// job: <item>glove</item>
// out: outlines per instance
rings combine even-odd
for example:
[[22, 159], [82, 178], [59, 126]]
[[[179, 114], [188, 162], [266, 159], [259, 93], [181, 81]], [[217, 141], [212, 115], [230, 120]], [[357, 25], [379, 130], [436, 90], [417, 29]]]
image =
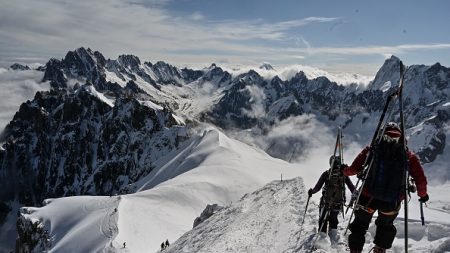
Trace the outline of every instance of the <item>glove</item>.
[[422, 203], [424, 203], [428, 201], [429, 199], [429, 195], [428, 194], [424, 195], [426, 196], [420, 197], [419, 201]]
[[314, 191], [310, 188], [308, 191], [308, 197], [310, 197], [314, 194], [312, 192]]
[[347, 164], [343, 164], [341, 165], [340, 166], [340, 170], [343, 170], [349, 166]]

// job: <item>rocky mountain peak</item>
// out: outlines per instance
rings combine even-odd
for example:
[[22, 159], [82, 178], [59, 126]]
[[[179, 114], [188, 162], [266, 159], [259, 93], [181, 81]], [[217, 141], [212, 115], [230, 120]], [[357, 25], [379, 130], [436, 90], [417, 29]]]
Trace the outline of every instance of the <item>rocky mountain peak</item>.
[[23, 65], [18, 63], [14, 63], [14, 64], [10, 66], [10, 69], [15, 70], [30, 70], [30, 67], [26, 65]]
[[270, 64], [266, 62], [263, 63], [263, 64], [259, 66], [259, 69], [268, 70], [274, 70], [274, 69], [271, 64]]
[[304, 83], [308, 81], [308, 79], [306, 75], [303, 71], [301, 71], [297, 73], [290, 79], [291, 84], [292, 83]]
[[[103, 68], [105, 63], [104, 57], [99, 53], [94, 53], [90, 48], [86, 49], [84, 47], [80, 47], [74, 51], [69, 51], [63, 60], [64, 64], [68, 71], [67, 71], [66, 75], [71, 78], [86, 77], [89, 79], [95, 74], [95, 70], [99, 70]], [[99, 61], [97, 58], [98, 55]]]
[[181, 85], [182, 80], [181, 71], [180, 72], [178, 68], [162, 61], [157, 61], [152, 67], [152, 69], [156, 76], [159, 82], [163, 83], [164, 84], [172, 84]]
[[255, 70], [251, 69], [246, 73], [244, 73], [238, 76], [238, 79], [242, 79], [243, 81], [247, 83], [256, 85], [260, 84], [265, 81], [264, 80], [263, 77], [260, 76]]
[[400, 64], [401, 62], [399, 58], [393, 55], [388, 59], [386, 59], [384, 63], [377, 73], [373, 81], [369, 86], [369, 89], [376, 90], [378, 90], [385, 86], [389, 81], [391, 86], [397, 86], [400, 78]]
[[141, 64], [141, 62], [139, 58], [137, 56], [133, 55], [120, 55], [117, 60], [123, 67], [127, 67], [131, 69], [138, 69]]

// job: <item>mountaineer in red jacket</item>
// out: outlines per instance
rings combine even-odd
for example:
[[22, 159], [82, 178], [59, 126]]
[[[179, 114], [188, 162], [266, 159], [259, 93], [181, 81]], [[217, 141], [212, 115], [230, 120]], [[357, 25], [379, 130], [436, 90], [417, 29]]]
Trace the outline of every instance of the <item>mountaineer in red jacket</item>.
[[[355, 253], [362, 252], [365, 241], [365, 235], [371, 221], [374, 212], [378, 210], [378, 216], [375, 222], [377, 227], [374, 242], [375, 246], [373, 250], [374, 253], [380, 253], [384, 252], [391, 247], [396, 234], [396, 229], [393, 223], [401, 206], [401, 202], [405, 197], [403, 193], [404, 186], [404, 170], [401, 161], [403, 160], [399, 149], [403, 151], [399, 142], [401, 135], [401, 131], [396, 123], [390, 122], [386, 126], [383, 138], [378, 147], [367, 147], [361, 151], [350, 166], [343, 169], [343, 174], [347, 176], [355, 175], [362, 172], [365, 162], [370, 150], [374, 158], [372, 165], [363, 187], [358, 203], [356, 203], [354, 212], [355, 217], [349, 228], [351, 232], [348, 239], [350, 252]], [[420, 202], [425, 202], [429, 200], [427, 192], [427, 180], [422, 167], [418, 158], [413, 152], [407, 151], [409, 173], [415, 181]]]

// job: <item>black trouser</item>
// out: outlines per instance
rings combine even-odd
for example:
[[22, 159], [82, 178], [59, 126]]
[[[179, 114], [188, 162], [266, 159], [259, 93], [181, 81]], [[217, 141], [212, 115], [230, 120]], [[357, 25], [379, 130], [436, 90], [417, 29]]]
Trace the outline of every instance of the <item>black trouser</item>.
[[378, 216], [375, 222], [377, 227], [374, 242], [374, 244], [382, 248], [387, 249], [391, 248], [397, 231], [393, 223], [398, 214], [398, 211], [400, 207], [400, 202], [394, 203], [387, 202], [374, 199], [370, 199], [364, 196], [361, 196], [359, 202], [359, 207], [357, 207], [354, 213], [355, 217], [349, 228], [351, 232], [348, 239], [349, 248], [355, 250], [362, 250], [365, 242], [365, 235], [375, 211], [378, 210]]
[[[319, 230], [321, 227], [321, 232], [327, 232], [327, 226], [329, 226], [329, 230], [333, 229], [337, 229], [338, 223], [338, 215], [340, 211], [339, 206], [336, 205], [331, 208], [329, 208], [327, 204], [323, 203], [322, 198], [321, 200], [320, 206], [319, 223]], [[328, 214], [327, 216], [327, 212], [328, 210]]]

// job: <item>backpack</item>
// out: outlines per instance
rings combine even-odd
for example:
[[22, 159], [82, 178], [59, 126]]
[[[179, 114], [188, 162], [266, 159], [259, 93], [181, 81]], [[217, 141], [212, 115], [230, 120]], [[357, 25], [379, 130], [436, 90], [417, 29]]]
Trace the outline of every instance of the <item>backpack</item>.
[[367, 176], [364, 187], [371, 196], [376, 199], [388, 202], [398, 202], [405, 186], [405, 174], [403, 162], [406, 160], [401, 156], [405, 155], [401, 142], [399, 142], [399, 138], [393, 138], [386, 135], [383, 135], [379, 143], [375, 147], [372, 154], [373, 158], [372, 165]]
[[336, 206], [341, 205], [345, 202], [345, 190], [344, 186], [345, 182], [345, 178], [342, 172], [339, 168], [336, 167], [339, 165], [335, 165], [335, 168], [330, 170], [331, 176], [329, 173], [329, 180], [325, 182], [325, 185], [323, 189], [322, 195], [322, 199], [326, 205]]

